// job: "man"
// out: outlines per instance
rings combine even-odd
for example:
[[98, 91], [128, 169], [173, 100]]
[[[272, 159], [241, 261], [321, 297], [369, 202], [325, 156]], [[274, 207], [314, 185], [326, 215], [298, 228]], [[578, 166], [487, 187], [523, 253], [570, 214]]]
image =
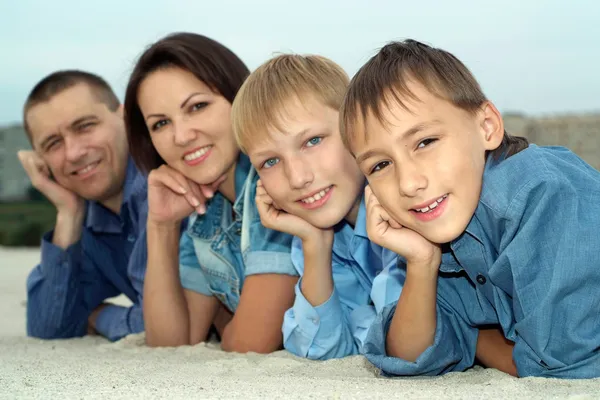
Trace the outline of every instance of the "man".
[[[82, 336], [88, 333], [97, 333], [111, 340], [117, 340], [129, 334], [143, 331], [142, 291], [146, 262], [146, 246], [145, 229], [147, 213], [146, 180], [137, 170], [129, 155], [121, 104], [108, 84], [101, 77], [83, 71], [69, 70], [54, 72], [41, 80], [29, 94], [23, 112], [24, 125], [34, 151], [19, 151], [19, 157], [33, 185], [53, 203], [57, 209], [56, 226], [42, 237], [41, 262], [28, 276], [27, 333], [31, 336], [50, 339]], [[130, 308], [109, 304], [104, 300], [124, 293], [134, 304]]]

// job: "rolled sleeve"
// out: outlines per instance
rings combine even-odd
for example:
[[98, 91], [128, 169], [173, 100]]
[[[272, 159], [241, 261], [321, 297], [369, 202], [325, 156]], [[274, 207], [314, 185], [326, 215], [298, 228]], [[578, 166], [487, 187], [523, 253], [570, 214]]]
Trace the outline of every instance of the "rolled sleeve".
[[394, 357], [388, 356], [386, 350], [386, 340], [390, 325], [396, 309], [396, 304], [387, 306], [378, 314], [370, 328], [365, 341], [364, 352], [368, 360], [386, 375], [401, 376], [428, 375], [437, 375], [453, 371], [463, 371], [473, 365], [475, 353], [474, 345], [477, 340], [478, 330], [471, 327], [455, 315], [438, 301], [437, 309], [436, 330], [433, 344], [429, 347], [413, 362]]
[[64, 250], [51, 243], [53, 232], [51, 231], [42, 237], [41, 262], [29, 275], [27, 281], [27, 334], [31, 336], [50, 339], [82, 336], [86, 333], [88, 311], [83, 301], [83, 289], [79, 283], [83, 256], [81, 242], [79, 241]]
[[299, 276], [294, 266], [290, 255], [293, 236], [265, 228], [261, 223], [259, 218], [250, 223], [249, 229], [243, 233], [242, 244], [246, 276], [250, 275], [271, 273], [276, 274], [283, 274], [293, 276]]
[[284, 345], [287, 350], [297, 355], [311, 359], [324, 359], [337, 358], [354, 354], [358, 352], [349, 323], [345, 319], [339, 297], [335, 288], [327, 301], [320, 305], [315, 307], [311, 305], [301, 292], [301, 279], [296, 286], [296, 298], [293, 307], [287, 311], [284, 317], [283, 331], [284, 335]]
[[132, 333], [143, 331], [143, 316], [142, 307], [139, 305], [128, 307], [119, 306], [110, 304], [103, 308], [98, 314], [95, 328], [101, 335], [112, 341], [118, 340]]
[[212, 296], [212, 291], [198, 261], [195, 251], [193, 240], [187, 232], [184, 232], [181, 237], [180, 244], [180, 263], [179, 267], [180, 281], [183, 288], [208, 296]]
[[294, 276], [299, 276], [293, 265], [289, 253], [276, 252], [270, 251], [251, 251], [247, 253], [245, 261], [245, 270], [246, 276], [257, 274], [273, 273], [278, 274], [282, 274]]

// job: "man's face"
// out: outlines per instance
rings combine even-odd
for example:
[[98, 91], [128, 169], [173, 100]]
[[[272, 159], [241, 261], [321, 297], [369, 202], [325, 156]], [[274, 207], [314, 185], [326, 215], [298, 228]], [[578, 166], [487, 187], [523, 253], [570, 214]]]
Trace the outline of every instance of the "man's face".
[[127, 141], [121, 108], [113, 112], [95, 95], [87, 84], [78, 84], [59, 93], [46, 102], [36, 104], [28, 110], [26, 117], [34, 149], [48, 166], [57, 183], [86, 199], [103, 202], [121, 194], [125, 177], [128, 155]]

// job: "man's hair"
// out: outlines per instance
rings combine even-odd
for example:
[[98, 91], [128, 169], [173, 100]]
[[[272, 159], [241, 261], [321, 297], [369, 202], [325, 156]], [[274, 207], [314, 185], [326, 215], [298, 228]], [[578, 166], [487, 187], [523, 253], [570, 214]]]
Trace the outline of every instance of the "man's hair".
[[232, 123], [234, 135], [241, 150], [246, 152], [249, 144], [257, 141], [261, 135], [266, 135], [268, 129], [273, 128], [281, 130], [281, 121], [285, 114], [284, 110], [291, 100], [298, 99], [301, 104], [308, 98], [312, 97], [323, 104], [336, 110], [340, 109], [349, 80], [348, 76], [344, 70], [334, 62], [324, 57], [316, 55], [303, 55], [283, 54], [275, 57], [263, 64], [252, 73], [243, 84], [233, 104], [232, 111]]
[[52, 73], [46, 76], [35, 85], [29, 94], [23, 108], [23, 122], [24, 128], [31, 142], [32, 137], [27, 120], [27, 115], [31, 108], [41, 103], [48, 102], [55, 96], [66, 90], [79, 84], [86, 84], [97, 99], [106, 105], [108, 109], [115, 112], [121, 103], [110, 86], [104, 79], [97, 75], [89, 72], [78, 70], [61, 70]]
[[139, 87], [149, 74], [161, 69], [174, 67], [180, 68], [191, 73], [211, 89], [215, 93], [220, 95], [232, 103], [249, 72], [243, 61], [229, 49], [220, 43], [203, 35], [191, 33], [175, 33], [164, 37], [147, 48], [138, 60], [131, 75], [127, 86], [124, 104], [126, 126], [130, 152], [139, 169], [147, 173], [165, 163], [152, 144], [149, 132], [137, 100]]
[[[392, 42], [386, 45], [361, 68], [351, 81], [340, 111], [340, 129], [344, 143], [349, 147], [357, 132], [362, 131], [366, 139], [365, 124], [369, 116], [374, 116], [381, 124], [387, 124], [383, 116], [383, 109], [390, 106], [390, 102], [394, 102], [404, 109], [409, 110], [406, 100], [420, 101], [410, 89], [409, 82], [418, 83], [434, 95], [471, 114], [478, 112], [483, 104], [488, 101], [479, 84], [466, 66], [452, 54], [446, 51], [410, 39], [400, 42]], [[526, 138], [508, 135], [505, 131], [503, 142], [492, 154], [496, 157], [513, 155], [529, 146]]]

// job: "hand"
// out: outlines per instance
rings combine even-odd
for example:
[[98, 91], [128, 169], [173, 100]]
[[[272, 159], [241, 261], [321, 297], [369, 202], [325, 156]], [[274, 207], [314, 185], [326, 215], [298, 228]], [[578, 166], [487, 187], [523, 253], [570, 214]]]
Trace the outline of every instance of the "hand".
[[278, 206], [266, 191], [261, 181], [258, 179], [256, 191], [256, 203], [262, 225], [270, 229], [286, 233], [300, 238], [304, 241], [314, 239], [318, 240], [324, 235], [333, 237], [333, 230], [323, 230], [312, 225], [299, 217], [284, 211]]
[[429, 241], [415, 231], [405, 228], [392, 218], [388, 213], [381, 205], [369, 186], [365, 187], [365, 196], [367, 216], [367, 232], [370, 240], [379, 245], [393, 251], [398, 254], [406, 258], [408, 264], [425, 264], [433, 266], [437, 269], [441, 260], [441, 250], [440, 246]]
[[34, 151], [26, 150], [20, 150], [17, 154], [20, 161], [31, 181], [32, 185], [46, 197], [56, 207], [59, 214], [72, 216], [83, 215], [84, 211], [84, 200], [75, 193], [61, 186], [50, 178], [50, 172], [48, 167], [45, 163]]
[[189, 215], [195, 210], [200, 214], [206, 213], [206, 200], [213, 197], [214, 193], [218, 187], [224, 180], [225, 176], [220, 177], [218, 180], [209, 185], [200, 185], [184, 176], [183, 174], [167, 165], [163, 165], [158, 168], [150, 172], [148, 179], [148, 221], [159, 224], [170, 223], [178, 223]]

